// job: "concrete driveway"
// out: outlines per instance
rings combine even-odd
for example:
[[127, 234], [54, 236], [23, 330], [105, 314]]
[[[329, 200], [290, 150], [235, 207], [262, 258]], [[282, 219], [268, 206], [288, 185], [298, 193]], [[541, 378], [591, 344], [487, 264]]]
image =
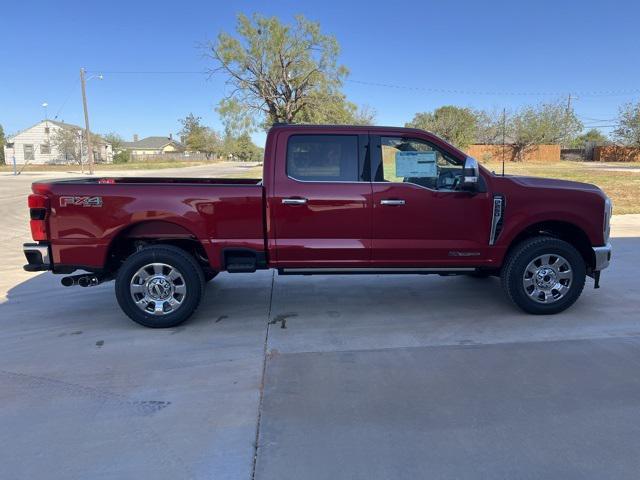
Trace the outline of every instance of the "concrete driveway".
[[[270, 272], [218, 276], [208, 287], [206, 297], [196, 316], [184, 326], [167, 330], [148, 330], [131, 323], [118, 309], [111, 283], [88, 289], [62, 288], [56, 275], [23, 273], [21, 243], [28, 240], [26, 194], [37, 175], [16, 177], [0, 176], [0, 361], [0, 462], [3, 479], [44, 478], [268, 479], [511, 478], [637, 478], [640, 464], [640, 301], [636, 271], [640, 265], [640, 216], [614, 217], [614, 262], [602, 277], [602, 288], [593, 291], [591, 279], [576, 306], [554, 317], [534, 317], [520, 313], [506, 301], [496, 279], [419, 276], [279, 277]], [[215, 166], [197, 172], [216, 176]], [[177, 172], [163, 171], [152, 174], [172, 175]]]

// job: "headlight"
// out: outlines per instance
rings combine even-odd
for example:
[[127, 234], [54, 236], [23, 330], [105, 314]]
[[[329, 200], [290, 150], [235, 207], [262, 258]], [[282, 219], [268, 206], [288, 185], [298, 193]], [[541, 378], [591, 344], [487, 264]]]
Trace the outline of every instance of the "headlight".
[[611, 222], [612, 208], [612, 203], [608, 196], [605, 200], [604, 209], [603, 235], [604, 237], [605, 243], [609, 241], [610, 233]]

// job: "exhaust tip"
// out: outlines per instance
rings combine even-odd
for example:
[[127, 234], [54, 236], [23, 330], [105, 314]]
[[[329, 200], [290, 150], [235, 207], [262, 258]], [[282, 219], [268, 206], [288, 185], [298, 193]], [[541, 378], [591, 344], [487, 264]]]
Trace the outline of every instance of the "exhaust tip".
[[61, 280], [61, 284], [66, 287], [68, 287], [73, 286], [75, 282], [73, 277], [67, 276], [68, 277], [63, 277]]

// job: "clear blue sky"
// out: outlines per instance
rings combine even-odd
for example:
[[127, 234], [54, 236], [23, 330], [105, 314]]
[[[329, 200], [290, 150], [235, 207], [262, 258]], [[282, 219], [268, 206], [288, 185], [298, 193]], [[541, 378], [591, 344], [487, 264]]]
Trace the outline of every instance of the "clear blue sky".
[[[222, 78], [191, 74], [142, 74], [108, 73], [124, 71], [201, 71], [212, 65], [198, 46], [214, 39], [220, 31], [233, 31], [237, 13], [275, 15], [288, 22], [298, 12], [321, 23], [324, 32], [335, 35], [342, 48], [340, 61], [352, 71], [344, 90], [352, 101], [376, 108], [378, 124], [401, 125], [419, 111], [428, 111], [446, 103], [489, 109], [514, 108], [522, 104], [562, 98], [573, 92], [576, 111], [587, 125], [611, 125], [620, 103], [640, 100], [640, 4], [636, 1], [456, 1], [389, 2], [332, 0], [316, 1], [186, 1], [182, 2], [138, 1], [86, 2], [82, 1], [11, 1], [3, 5], [0, 32], [0, 122], [8, 134], [29, 126], [45, 116], [41, 104], [48, 101], [48, 117], [82, 125], [82, 112], [78, 73], [82, 65], [93, 73], [104, 73], [104, 80], [92, 80], [87, 84], [92, 131], [103, 133], [116, 131], [128, 139], [136, 132], [141, 136], [175, 134], [179, 129], [178, 119], [192, 111], [215, 129], [222, 128], [214, 107], [226, 91]], [[394, 88], [361, 84], [356, 81], [418, 88]], [[549, 92], [550, 96], [514, 95], [525, 92]], [[428, 89], [458, 90], [466, 93], [432, 91]], [[628, 92], [602, 96], [602, 91]], [[264, 135], [257, 133], [253, 138], [260, 143]], [[485, 96], [474, 92], [488, 92], [499, 92]]]

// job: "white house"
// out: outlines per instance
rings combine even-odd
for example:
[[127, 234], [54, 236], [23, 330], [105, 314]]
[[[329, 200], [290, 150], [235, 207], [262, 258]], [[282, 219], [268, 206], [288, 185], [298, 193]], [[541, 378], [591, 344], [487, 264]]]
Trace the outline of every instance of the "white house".
[[[4, 148], [6, 163], [12, 164], [14, 156], [16, 164], [31, 164], [72, 163], [76, 161], [71, 156], [59, 151], [55, 145], [54, 139], [59, 129], [67, 129], [75, 134], [77, 140], [78, 150], [83, 152], [83, 161], [86, 161], [86, 152], [84, 130], [79, 126], [51, 120], [43, 120], [35, 125], [19, 132], [14, 135], [7, 137]], [[92, 134], [92, 148], [95, 162], [111, 162], [113, 158], [113, 147], [103, 139]]]

